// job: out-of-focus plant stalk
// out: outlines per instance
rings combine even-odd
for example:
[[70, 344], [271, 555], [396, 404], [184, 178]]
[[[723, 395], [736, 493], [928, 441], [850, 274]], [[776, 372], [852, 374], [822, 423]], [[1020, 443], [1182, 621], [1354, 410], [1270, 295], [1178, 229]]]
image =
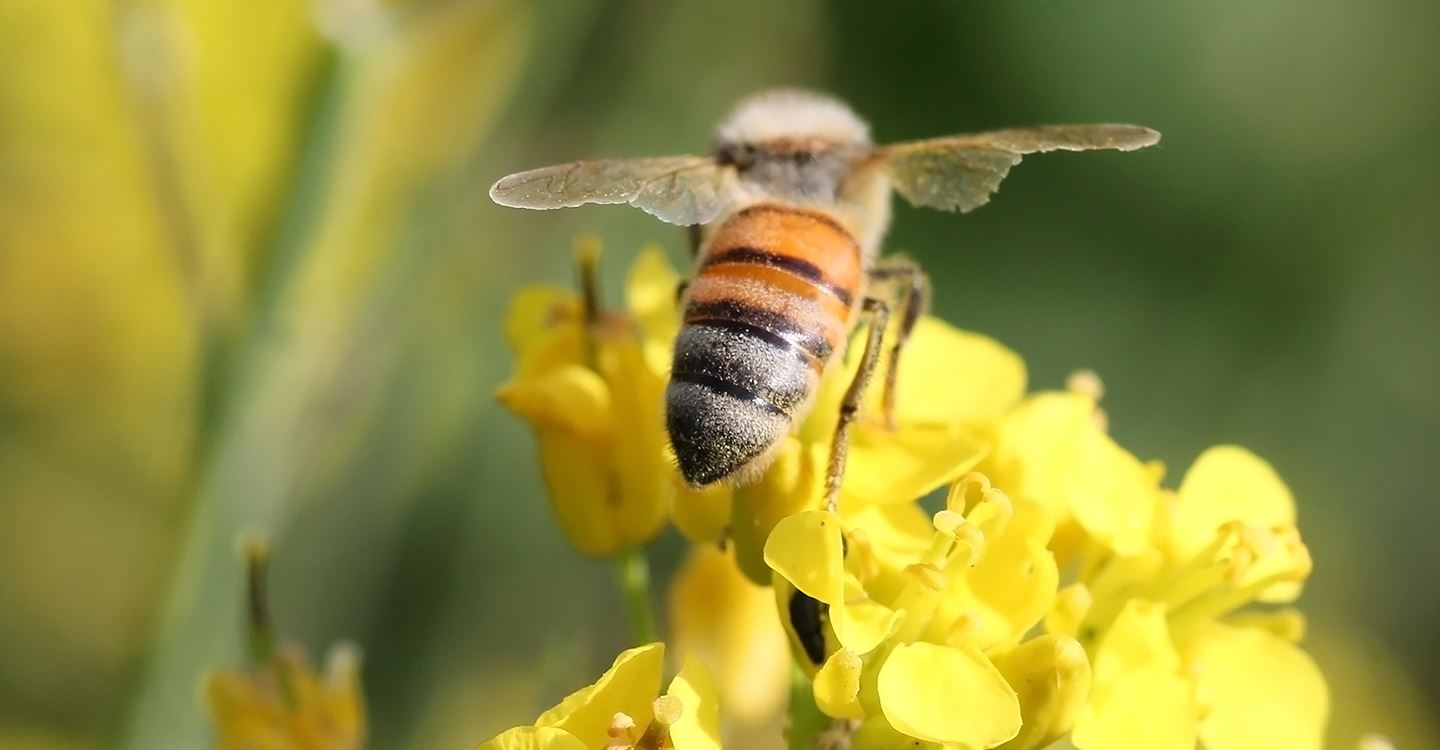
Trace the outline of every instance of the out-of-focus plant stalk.
[[274, 439], [272, 414], [297, 407], [292, 403], [264, 403], [284, 394], [284, 383], [266, 390], [263, 375], [265, 360], [276, 349], [274, 320], [284, 297], [279, 291], [296, 267], [319, 216], [333, 155], [326, 146], [338, 133], [338, 111], [353, 74], [353, 62], [342, 59], [327, 68], [317, 87], [304, 150], [289, 198], [287, 215], [249, 330], [239, 340], [224, 372], [206, 367], [206, 402], [199, 413], [196, 498], [177, 560], [168, 600], [161, 607], [157, 650], [141, 670], [121, 746], [134, 749], [171, 747], [177, 741], [197, 740], [205, 734], [200, 712], [176, 710], [192, 703], [197, 666], [237, 651], [242, 619], [239, 603], [227, 596], [206, 597], [205, 589], [235, 590], [223, 582], [234, 580], [233, 552], [237, 530], [275, 529], [291, 487], [294, 467], [274, 466], [268, 446]]
[[651, 602], [649, 565], [643, 549], [631, 548], [619, 553], [616, 558], [617, 571], [631, 631], [633, 645], [642, 645], [659, 640]]

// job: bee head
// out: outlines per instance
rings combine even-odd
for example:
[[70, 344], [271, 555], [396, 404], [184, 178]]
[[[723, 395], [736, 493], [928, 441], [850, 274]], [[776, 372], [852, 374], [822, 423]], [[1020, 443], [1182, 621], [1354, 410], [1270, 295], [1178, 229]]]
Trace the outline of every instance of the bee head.
[[868, 125], [844, 103], [830, 96], [800, 89], [780, 89], [763, 92], [743, 100], [717, 129], [716, 152], [719, 162], [734, 166], [749, 179], [779, 192], [814, 197], [834, 193], [853, 155], [868, 149], [871, 144]]

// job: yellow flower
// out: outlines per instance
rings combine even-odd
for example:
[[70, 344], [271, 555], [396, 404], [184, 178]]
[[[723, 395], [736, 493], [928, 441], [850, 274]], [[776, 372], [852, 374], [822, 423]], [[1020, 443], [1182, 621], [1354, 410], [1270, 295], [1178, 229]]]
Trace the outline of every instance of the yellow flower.
[[[875, 380], [852, 436], [839, 510], [848, 517], [876, 506], [908, 507], [914, 500], [950, 482], [976, 464], [986, 452], [982, 436], [988, 424], [1008, 411], [1024, 392], [1026, 375], [1023, 362], [1016, 354], [987, 337], [954, 328], [936, 318], [922, 317], [901, 356], [896, 398], [895, 430], [882, 425], [882, 386]], [[762, 558], [767, 537], [783, 517], [822, 506], [825, 474], [842, 396], [859, 364], [856, 356], [826, 372], [810, 416], [783, 444], [773, 465], [756, 484], [734, 489], [731, 531], [740, 568], [757, 583], [768, 583], [771, 575]], [[906, 514], [906, 510], [876, 512]]]
[[269, 551], [267, 543], [255, 539], [245, 545], [251, 644], [257, 663], [247, 670], [221, 670], [206, 676], [202, 691], [217, 732], [219, 750], [357, 750], [364, 744], [365, 718], [359, 671], [359, 654], [352, 646], [337, 646], [328, 653], [323, 674], [317, 674], [303, 650], [293, 646], [279, 644], [268, 614], [264, 581]]
[[718, 707], [715, 686], [705, 666], [691, 656], [663, 694], [658, 696], [662, 678], [664, 646], [657, 642], [622, 652], [596, 682], [572, 694], [539, 716], [533, 725], [514, 727], [479, 745], [477, 750], [716, 750], [720, 749]]
[[[675, 292], [680, 276], [654, 248], [636, 260], [627, 286], [627, 313], [599, 312], [594, 323], [586, 326], [584, 296], [543, 286], [524, 289], [515, 296], [504, 328], [512, 350], [519, 359], [514, 377], [499, 389], [499, 401], [533, 426], [539, 442], [542, 466], [557, 518], [572, 544], [586, 554], [604, 556], [651, 539], [671, 505], [676, 526], [692, 540], [708, 544], [728, 535], [733, 541], [739, 566], [754, 582], [768, 584], [771, 575], [763, 560], [764, 543], [776, 521], [794, 513], [819, 507], [841, 399], [859, 364], [859, 357], [837, 361], [821, 382], [810, 417], [780, 445], [774, 465], [755, 483], [735, 489], [719, 487], [698, 491], [684, 487], [670, 461], [662, 414], [664, 385], [680, 321]], [[901, 356], [894, 430], [881, 425], [881, 386], [873, 387], [852, 438], [841, 505], [850, 514], [876, 504], [904, 504], [952, 480], [978, 462], [985, 449], [976, 434], [1013, 407], [1025, 390], [1025, 368], [1019, 357], [991, 339], [955, 329], [935, 318], [922, 317]]]
[[[646, 543], [662, 529], [674, 495], [674, 470], [667, 458], [662, 409], [666, 367], [665, 346], [645, 327], [654, 310], [632, 307], [630, 315], [599, 310], [592, 278], [599, 245], [582, 242], [580, 248], [582, 271], [590, 280], [583, 295], [538, 286], [522, 290], [514, 299], [505, 323], [506, 338], [519, 361], [514, 374], [496, 393], [500, 402], [531, 425], [537, 438], [542, 469], [557, 520], [573, 547], [585, 554], [602, 558]], [[673, 305], [676, 277], [657, 249], [645, 251], [633, 267], [629, 281], [629, 298], [644, 300], [666, 295]]]
[[1093, 393], [1073, 392], [1042, 392], [1028, 397], [1016, 409], [995, 422], [990, 440], [992, 451], [978, 467], [1010, 495], [1029, 499], [1046, 506], [1059, 528], [1062, 541], [1078, 531], [1113, 552], [1123, 555], [1138, 554], [1149, 547], [1153, 536], [1158, 476], [1155, 469], [1142, 463], [1107, 435]]
[[1074, 731], [1073, 742], [1081, 750], [1126, 750], [1203, 747], [1207, 750], [1259, 750], [1263, 748], [1320, 748], [1328, 711], [1327, 684], [1310, 657], [1295, 644], [1303, 634], [1303, 620], [1295, 611], [1240, 612], [1249, 602], [1293, 602], [1312, 564], [1294, 524], [1294, 503], [1287, 488], [1268, 465], [1241, 447], [1223, 446], [1205, 451], [1186, 474], [1177, 492], [1157, 495], [1155, 544], [1131, 556], [1112, 554], [1099, 541], [1088, 541], [1077, 582], [1062, 593], [1046, 622], [1049, 629], [1077, 636], [1093, 654], [1095, 688], [1087, 712]]
[[957, 748], [1039, 748], [1069, 730], [1078, 715], [1091, 678], [1083, 649], [1068, 635], [1023, 639], [1050, 608], [1056, 593], [1058, 569], [1046, 545], [1053, 528], [1045, 508], [1034, 502], [1014, 502], [972, 472], [953, 485], [944, 509], [918, 539], [916, 529], [864, 523], [878, 518], [860, 513], [849, 519], [827, 511], [806, 511], [778, 522], [766, 546], [766, 561], [774, 571], [776, 597], [798, 662], [812, 675], [816, 706], [834, 718], [860, 721], [852, 746], [862, 748], [911, 746], [916, 741]]
[[322, 673], [317, 673], [301, 650], [289, 647], [280, 649], [272, 658], [247, 671], [227, 670], [208, 676], [203, 692], [217, 731], [219, 750], [356, 750], [363, 746], [365, 727], [357, 651], [342, 646], [331, 650]]
[[670, 612], [671, 640], [678, 651], [693, 655], [715, 671], [719, 694], [729, 719], [743, 725], [755, 725], [777, 716], [782, 708], [790, 677], [786, 637], [774, 606], [773, 593], [745, 578], [736, 567], [732, 556], [714, 545], [694, 545], [670, 586]]

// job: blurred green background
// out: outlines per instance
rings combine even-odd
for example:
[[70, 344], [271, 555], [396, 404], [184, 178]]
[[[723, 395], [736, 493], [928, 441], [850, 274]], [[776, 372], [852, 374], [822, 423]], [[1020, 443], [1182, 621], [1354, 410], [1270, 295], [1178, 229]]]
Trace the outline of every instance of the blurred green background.
[[[0, 748], [196, 748], [209, 742], [194, 688], [200, 668], [242, 663], [236, 538], [247, 530], [275, 536], [274, 612], [283, 631], [316, 650], [339, 638], [362, 646], [374, 748], [467, 748], [590, 679], [625, 642], [611, 569], [570, 552], [548, 515], [529, 433], [491, 398], [510, 365], [498, 334], [507, 295], [524, 282], [569, 283], [569, 238], [587, 230], [605, 238], [610, 290], [642, 243], [659, 242], [681, 263], [682, 233], [635, 211], [603, 207], [547, 214], [499, 210], [485, 196], [489, 183], [505, 172], [574, 158], [695, 152], [736, 99], [769, 85], [812, 85], [849, 99], [884, 141], [1039, 122], [1136, 121], [1164, 132], [1162, 147], [1139, 153], [1038, 156], [1017, 169], [992, 205], [966, 217], [898, 208], [889, 247], [916, 255], [934, 275], [937, 315], [1004, 341], [1028, 359], [1034, 388], [1057, 387], [1073, 368], [1092, 367], [1105, 379], [1112, 433], [1143, 458], [1164, 459], [1175, 478], [1207, 444], [1238, 441], [1272, 461], [1294, 490], [1317, 566], [1305, 599], [1312, 649], [1331, 678], [1336, 748], [1375, 728], [1410, 748], [1434, 747], [1440, 696], [1440, 552], [1434, 470], [1440, 442], [1440, 146], [1439, 5], [1430, 0], [1273, 0], [1264, 3], [666, 2], [655, 0], [508, 2], [0, 0]], [[671, 534], [654, 553], [662, 585], [684, 548]]]

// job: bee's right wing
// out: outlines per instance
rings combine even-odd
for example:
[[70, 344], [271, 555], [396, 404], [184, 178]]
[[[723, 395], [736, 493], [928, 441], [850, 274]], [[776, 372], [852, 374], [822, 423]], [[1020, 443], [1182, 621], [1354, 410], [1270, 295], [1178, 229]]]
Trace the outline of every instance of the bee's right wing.
[[496, 182], [490, 189], [491, 200], [502, 206], [535, 209], [569, 208], [587, 204], [627, 204], [635, 206], [668, 223], [685, 226], [708, 223], [717, 217], [728, 203], [728, 194], [734, 184], [733, 168], [720, 165], [711, 157], [699, 156], [661, 157], [575, 162], [536, 169], [509, 175]]
[[1104, 149], [1126, 151], [1147, 147], [1158, 142], [1160, 133], [1141, 126], [1121, 124], [1091, 124], [1019, 128], [945, 137], [890, 145], [878, 150], [888, 167], [895, 189], [913, 205], [966, 212], [985, 204], [1014, 165], [1018, 164], [1024, 155], [1058, 150], [1077, 151]]

